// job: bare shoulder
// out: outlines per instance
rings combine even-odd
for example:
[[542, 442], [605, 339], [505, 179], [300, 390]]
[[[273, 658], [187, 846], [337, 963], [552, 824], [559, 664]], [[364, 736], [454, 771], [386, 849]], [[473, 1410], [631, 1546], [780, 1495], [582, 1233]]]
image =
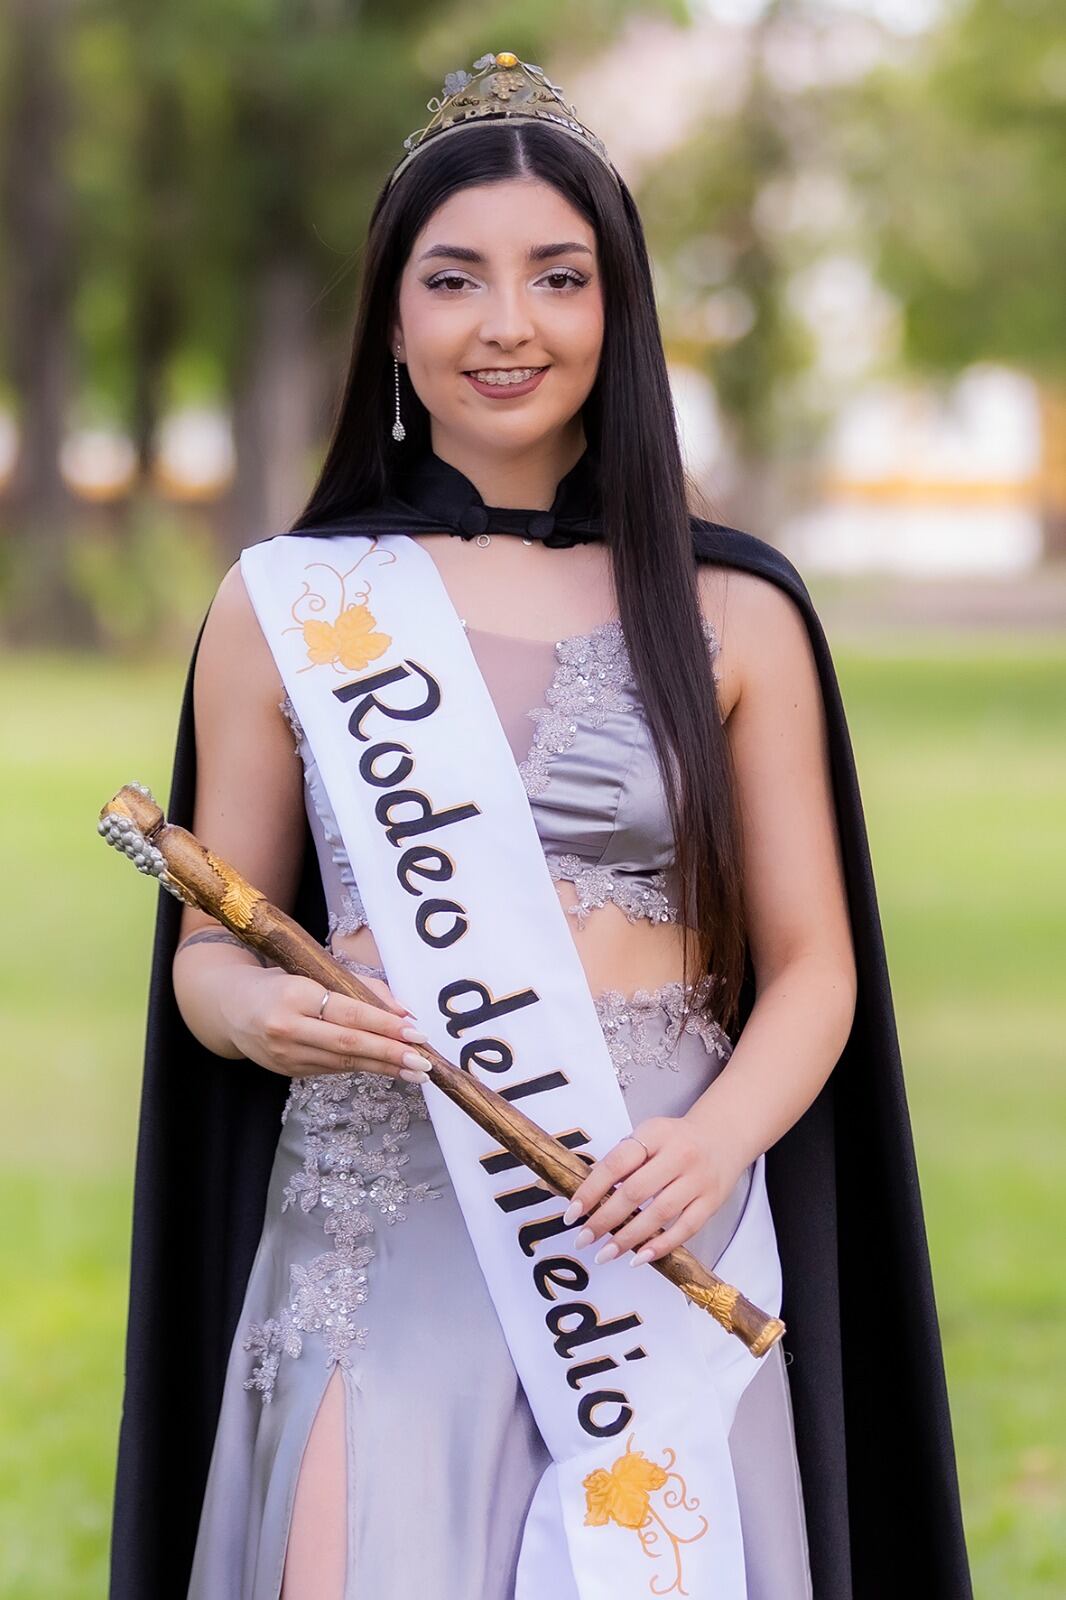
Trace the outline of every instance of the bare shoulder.
[[727, 717], [745, 692], [786, 690], [790, 684], [814, 684], [816, 669], [806, 624], [797, 603], [777, 582], [750, 571], [712, 563], [701, 563], [697, 570], [698, 589], [703, 616], [713, 627], [719, 643], [719, 669], [722, 675], [721, 696]]
[[239, 675], [244, 690], [256, 702], [275, 706], [284, 694], [284, 686], [269, 645], [263, 633], [247, 590], [238, 559], [223, 575], [211, 604], [205, 624], [197, 662], [197, 677], [220, 682]]
[[[226, 571], [217, 588], [206, 617], [195, 664], [193, 693], [197, 760], [193, 831], [205, 845], [227, 860], [275, 904], [291, 911], [299, 878], [304, 836], [304, 770], [289, 726], [279, 708], [285, 689], [236, 562]], [[183, 911], [181, 936], [214, 920], [186, 906]]]

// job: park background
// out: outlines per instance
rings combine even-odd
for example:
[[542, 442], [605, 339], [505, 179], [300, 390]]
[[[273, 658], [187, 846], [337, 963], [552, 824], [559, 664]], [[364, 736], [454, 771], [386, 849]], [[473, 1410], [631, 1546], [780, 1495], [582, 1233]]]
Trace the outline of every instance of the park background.
[[685, 458], [718, 517], [782, 547], [806, 577], [830, 638], [852, 730], [886, 935], [944, 1342], [965, 1516], [978, 1600], [1034, 1600], [1066, 1593], [1066, 1401], [1062, 1381], [1066, 993], [1062, 981], [1066, 872], [1066, 34], [1059, 0], [705, 0], [701, 3], [353, 4], [348, 0], [7, 1], [0, 19], [0, 663], [3, 694], [0, 1205], [0, 1594], [13, 1600], [86, 1600], [103, 1595], [122, 1368], [135, 1133], [155, 891], [107, 851], [95, 832], [99, 807], [126, 780], [146, 781], [165, 802], [187, 654], [218, 579], [243, 545], [288, 527], [313, 480], [343, 370], [368, 207], [444, 75], [499, 47], [541, 64], [609, 147], [645, 217]]

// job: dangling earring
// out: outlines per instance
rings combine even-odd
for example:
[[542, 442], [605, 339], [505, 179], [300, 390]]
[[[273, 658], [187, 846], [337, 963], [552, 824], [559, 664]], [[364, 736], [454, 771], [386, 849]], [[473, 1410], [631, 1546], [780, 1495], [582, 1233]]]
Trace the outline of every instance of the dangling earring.
[[406, 435], [406, 431], [401, 420], [400, 411], [399, 364], [394, 354], [395, 409], [395, 420], [392, 427], [392, 437], [398, 442], [403, 441]]

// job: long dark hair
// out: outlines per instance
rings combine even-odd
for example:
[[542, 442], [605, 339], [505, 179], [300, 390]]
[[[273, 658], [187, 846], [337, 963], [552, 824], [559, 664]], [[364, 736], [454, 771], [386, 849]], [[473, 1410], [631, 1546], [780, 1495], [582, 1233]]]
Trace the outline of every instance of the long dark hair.
[[379, 501], [392, 487], [399, 454], [430, 449], [430, 418], [401, 367], [401, 405], [408, 437], [399, 445], [390, 438], [394, 379], [388, 342], [402, 273], [418, 232], [450, 194], [468, 185], [531, 177], [550, 183], [595, 230], [604, 297], [605, 330], [597, 377], [582, 412], [586, 439], [599, 464], [602, 521], [627, 648], [659, 760], [674, 833], [682, 903], [696, 928], [685, 934], [683, 964], [686, 984], [710, 970], [716, 977], [700, 1010], [730, 1031], [737, 1017], [745, 955], [739, 816], [729, 743], [721, 722], [699, 601], [686, 485], [642, 224], [631, 193], [580, 140], [545, 125], [487, 118], [471, 130], [430, 141], [391, 188], [386, 184], [376, 200], [368, 231], [350, 364], [325, 461], [306, 506], [289, 531], [321, 526]]

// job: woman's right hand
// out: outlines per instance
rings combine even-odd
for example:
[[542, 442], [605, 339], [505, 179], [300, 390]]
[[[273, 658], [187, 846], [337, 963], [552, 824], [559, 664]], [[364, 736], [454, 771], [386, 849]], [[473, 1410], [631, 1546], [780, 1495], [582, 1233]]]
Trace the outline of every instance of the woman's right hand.
[[320, 1018], [319, 1009], [325, 987], [314, 980], [276, 968], [242, 966], [232, 969], [222, 1004], [228, 1033], [243, 1055], [270, 1071], [292, 1078], [330, 1073], [373, 1072], [420, 1084], [428, 1081], [428, 1060], [413, 1047], [427, 1042], [412, 1016], [397, 1003], [384, 981], [368, 975], [359, 979], [386, 1000], [387, 1010], [331, 990]]

